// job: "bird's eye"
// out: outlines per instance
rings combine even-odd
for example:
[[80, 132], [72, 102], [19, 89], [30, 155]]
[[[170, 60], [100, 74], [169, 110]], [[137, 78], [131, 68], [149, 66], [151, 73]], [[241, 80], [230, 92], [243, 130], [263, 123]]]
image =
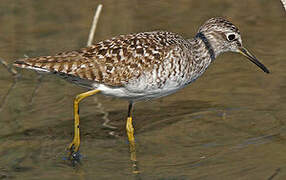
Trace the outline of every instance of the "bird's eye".
[[231, 34], [227, 35], [227, 37], [228, 41], [232, 41], [236, 38], [235, 34]]

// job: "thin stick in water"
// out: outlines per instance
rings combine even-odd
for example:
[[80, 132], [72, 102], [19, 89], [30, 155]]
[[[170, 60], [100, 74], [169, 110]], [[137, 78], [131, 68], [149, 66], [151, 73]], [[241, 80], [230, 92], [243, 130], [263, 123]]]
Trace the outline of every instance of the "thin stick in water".
[[281, 2], [286, 12], [286, 0], [281, 0]]
[[99, 16], [101, 12], [102, 8], [103, 5], [101, 4], [99, 4], [97, 8], [96, 12], [94, 16], [92, 25], [90, 31], [88, 40], [87, 45], [87, 46], [91, 46], [94, 38], [94, 34], [97, 26], [97, 21], [98, 23]]
[[18, 75], [18, 73], [14, 67], [8, 64], [5, 60], [1, 59], [0, 58], [0, 62], [7, 70], [9, 72], [14, 76]]
[[11, 92], [15, 87], [21, 74], [16, 71], [13, 67], [8, 64], [5, 60], [1, 59], [0, 58], [0, 62], [7, 70], [9, 72], [13, 75], [13, 82], [9, 88], [7, 92], [3, 97], [1, 100], [2, 103], [0, 105], [0, 112], [2, 111], [6, 103], [6, 101]]
[[[101, 5], [103, 4], [99, 4], [95, 13], [92, 24], [89, 35], [89, 40], [88, 38], [87, 46], [91, 46], [92, 42], [93, 42], [96, 29], [98, 20], [103, 6]], [[110, 119], [108, 118], [109, 114], [102, 105], [96, 97], [94, 97], [94, 100], [97, 104], [97, 108], [99, 112], [103, 114], [103, 119], [104, 121], [103, 126], [108, 128], [111, 129], [116, 129], [116, 127], [109, 125]], [[111, 130], [110, 135], [112, 135], [113, 131], [112, 132]]]

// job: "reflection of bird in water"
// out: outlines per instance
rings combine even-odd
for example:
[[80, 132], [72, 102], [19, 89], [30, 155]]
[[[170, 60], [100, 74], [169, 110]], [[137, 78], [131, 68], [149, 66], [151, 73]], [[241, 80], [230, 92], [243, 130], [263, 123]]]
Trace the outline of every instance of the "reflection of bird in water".
[[202, 25], [196, 35], [193, 39], [185, 39], [181, 36], [175, 33], [159, 31], [138, 33], [138, 34], [121, 35], [98, 43], [88, 47], [75, 51], [64, 52], [56, 55], [22, 59], [15, 61], [15, 66], [23, 68], [32, 69], [41, 72], [47, 72], [55, 74], [71, 82], [89, 89], [89, 91], [78, 95], [75, 99], [74, 104], [75, 127], [74, 138], [69, 147], [71, 161], [78, 161], [80, 141], [79, 132], [79, 113], [78, 104], [82, 99], [100, 92], [105, 95], [127, 99], [129, 102], [128, 115], [126, 127], [128, 138], [130, 143], [131, 159], [136, 162], [135, 149], [131, 112], [133, 102], [146, 99], [150, 99], [168, 95], [173, 93], [191, 83], [201, 76], [214, 59], [223, 52], [237, 52], [243, 54], [251, 61], [261, 68], [264, 72], [269, 73], [268, 69], [243, 47], [240, 33], [237, 27], [227, 20], [223, 18], [211, 18]]

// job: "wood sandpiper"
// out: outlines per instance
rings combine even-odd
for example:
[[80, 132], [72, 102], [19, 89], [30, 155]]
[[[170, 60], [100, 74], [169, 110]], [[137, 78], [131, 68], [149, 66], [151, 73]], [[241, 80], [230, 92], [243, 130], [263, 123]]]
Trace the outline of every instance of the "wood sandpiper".
[[157, 98], [171, 94], [191, 83], [201, 76], [216, 57], [225, 52], [237, 52], [242, 54], [259, 67], [265, 72], [269, 73], [268, 69], [258, 61], [256, 57], [243, 47], [240, 33], [237, 27], [229, 21], [222, 17], [208, 19], [200, 28], [194, 39], [185, 39], [181, 36], [174, 33], [162, 31], [145, 32], [141, 33], [125, 35], [120, 35], [110, 39], [99, 42], [91, 46], [74, 51], [63, 52], [53, 56], [46, 56], [31, 58], [26, 58], [15, 61], [14, 65], [21, 68], [31, 69], [40, 72], [56, 74], [60, 77], [80, 86], [86, 87], [90, 91], [77, 95], [74, 101], [74, 137], [72, 142], [68, 147], [70, 160], [75, 161], [79, 161], [80, 134], [79, 121], [79, 102], [89, 96], [99, 93], [109, 96], [117, 97], [127, 99], [129, 102], [128, 114], [126, 128], [129, 142], [132, 161], [136, 161], [134, 135], [134, 131], [131, 112], [133, 103], [141, 100]]

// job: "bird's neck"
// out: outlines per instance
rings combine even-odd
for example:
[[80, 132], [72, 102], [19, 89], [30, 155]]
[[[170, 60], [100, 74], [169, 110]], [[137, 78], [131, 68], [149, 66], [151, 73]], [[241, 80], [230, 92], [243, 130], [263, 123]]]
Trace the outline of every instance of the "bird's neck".
[[212, 61], [222, 53], [226, 51], [223, 50], [226, 49], [222, 47], [223, 43], [220, 42], [219, 39], [215, 38], [215, 37], [212, 33], [198, 32], [196, 36], [192, 39], [188, 39], [189, 43], [194, 45], [195, 43], [195, 46], [200, 48], [202, 51], [202, 49], [207, 52], [209, 57], [211, 60]]
[[192, 82], [202, 75], [211, 63], [216, 57], [217, 55], [212, 45], [207, 38], [203, 33], [199, 33], [192, 39], [187, 39], [188, 43], [188, 48], [190, 53], [188, 58], [190, 63], [190, 76], [188, 79], [188, 83]]
[[202, 43], [206, 51], [207, 49], [209, 56], [212, 62], [214, 60], [216, 56], [215, 51], [212, 45], [207, 37], [201, 32], [200, 32], [195, 36], [195, 40], [196, 39], [201, 42], [200, 43], [201, 45]]

